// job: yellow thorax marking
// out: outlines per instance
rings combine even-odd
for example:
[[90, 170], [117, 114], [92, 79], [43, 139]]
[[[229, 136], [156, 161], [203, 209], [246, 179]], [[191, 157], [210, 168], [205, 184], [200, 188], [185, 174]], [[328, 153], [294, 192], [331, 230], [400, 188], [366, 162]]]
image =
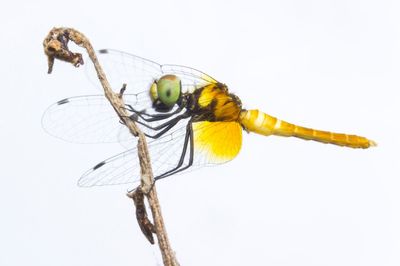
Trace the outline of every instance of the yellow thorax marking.
[[213, 111], [214, 116], [217, 121], [236, 121], [238, 120], [241, 109], [228, 92], [228, 90], [226, 86], [222, 84], [211, 84], [204, 87], [201, 92], [198, 102], [199, 106], [203, 108], [208, 107], [213, 102]]

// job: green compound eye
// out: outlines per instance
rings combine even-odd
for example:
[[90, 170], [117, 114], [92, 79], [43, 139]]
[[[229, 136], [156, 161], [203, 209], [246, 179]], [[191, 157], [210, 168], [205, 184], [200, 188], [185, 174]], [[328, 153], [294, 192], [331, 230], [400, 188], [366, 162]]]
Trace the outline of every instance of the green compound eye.
[[177, 76], [173, 75], [165, 75], [158, 80], [157, 85], [157, 94], [160, 101], [164, 104], [169, 107], [172, 107], [179, 100], [181, 93], [181, 82], [179, 78]]

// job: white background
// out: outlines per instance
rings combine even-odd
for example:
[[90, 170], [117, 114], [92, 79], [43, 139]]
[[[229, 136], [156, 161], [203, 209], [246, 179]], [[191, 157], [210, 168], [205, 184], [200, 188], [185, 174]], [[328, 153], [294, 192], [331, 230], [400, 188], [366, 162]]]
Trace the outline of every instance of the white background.
[[85, 170], [122, 149], [119, 145], [77, 145], [63, 142], [46, 134], [41, 127], [41, 115], [48, 105], [65, 97], [96, 92], [86, 79], [83, 69], [56, 62], [53, 75], [47, 75], [47, 62], [42, 50], [42, 40], [53, 26], [75, 27], [89, 37], [96, 48], [115, 48], [143, 56], [161, 63], [176, 63], [198, 68], [228, 84], [233, 92], [240, 96], [246, 108], [257, 108], [288, 121], [321, 129], [360, 134], [376, 140], [380, 146], [367, 150], [356, 150], [293, 139], [245, 134], [242, 152], [234, 161], [218, 167], [208, 168], [160, 181], [157, 185], [165, 221], [173, 247], [182, 265], [400, 265], [400, 175], [399, 156], [400, 16], [399, 1], [225, 1], [121, 1], [116, 0], [90, 5], [82, 1], [16, 1], [4, 3], [0, 10], [1, 39], [0, 70], [1, 83], [0, 110], [0, 265], [162, 265], [159, 252], [145, 240], [136, 223], [133, 204], [124, 194], [129, 186], [82, 189], [75, 182]]

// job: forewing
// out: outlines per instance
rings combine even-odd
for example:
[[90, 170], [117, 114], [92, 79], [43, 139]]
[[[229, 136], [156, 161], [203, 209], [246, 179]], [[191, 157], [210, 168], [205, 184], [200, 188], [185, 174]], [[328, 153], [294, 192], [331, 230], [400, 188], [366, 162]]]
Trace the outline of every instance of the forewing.
[[[170, 64], [162, 65], [150, 60], [131, 54], [111, 49], [103, 49], [98, 52], [98, 55], [100, 63], [103, 67], [107, 77], [112, 87], [115, 91], [119, 91], [123, 84], [127, 84], [127, 93], [136, 93], [144, 91], [148, 91], [152, 83], [157, 80], [162, 76], [168, 74], [173, 74], [179, 77], [182, 81], [182, 86], [183, 92], [191, 92], [195, 89], [211, 83], [216, 83], [217, 81], [208, 75], [198, 70], [188, 67]], [[86, 70], [91, 81], [96, 87], [100, 87], [97, 75], [92, 66], [88, 64]]]
[[[120, 123], [119, 118], [106, 98], [102, 95], [88, 95], [86, 96], [79, 96], [67, 98], [59, 101], [50, 106], [45, 112], [42, 118], [42, 125], [46, 132], [51, 135], [69, 142], [80, 143], [100, 143], [121, 142], [130, 141], [132, 137], [126, 127]], [[147, 96], [130, 94], [125, 94], [124, 97], [125, 102], [132, 105], [143, 104], [147, 101]]]
[[[144, 91], [148, 91], [153, 81], [161, 77], [162, 73], [161, 66], [154, 62], [143, 58], [119, 51], [108, 49], [98, 50], [98, 55], [99, 61], [113, 90], [117, 92], [122, 88], [123, 84], [127, 85], [126, 89], [128, 93], [132, 93], [136, 94]], [[92, 65], [88, 64], [86, 66], [86, 72], [90, 81], [91, 81], [94, 86], [101, 88], [101, 86], [96, 73]]]
[[215, 79], [201, 71], [188, 67], [177, 65], [167, 64], [161, 66], [163, 74], [173, 74], [177, 76], [181, 79], [183, 92], [192, 92], [196, 89], [207, 85], [213, 83], [218, 83]]

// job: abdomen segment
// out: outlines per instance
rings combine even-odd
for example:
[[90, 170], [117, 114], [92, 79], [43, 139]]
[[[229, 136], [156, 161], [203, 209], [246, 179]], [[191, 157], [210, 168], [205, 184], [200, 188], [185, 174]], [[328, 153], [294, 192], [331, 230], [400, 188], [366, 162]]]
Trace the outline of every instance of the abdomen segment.
[[318, 141], [319, 142], [354, 148], [368, 148], [376, 145], [375, 142], [364, 137], [353, 135], [332, 132], [313, 129], [295, 125], [266, 114], [257, 110], [247, 110], [240, 113], [240, 124], [247, 130], [256, 133], [268, 136], [269, 135], [275, 135], [288, 137], [293, 136], [301, 139]]

